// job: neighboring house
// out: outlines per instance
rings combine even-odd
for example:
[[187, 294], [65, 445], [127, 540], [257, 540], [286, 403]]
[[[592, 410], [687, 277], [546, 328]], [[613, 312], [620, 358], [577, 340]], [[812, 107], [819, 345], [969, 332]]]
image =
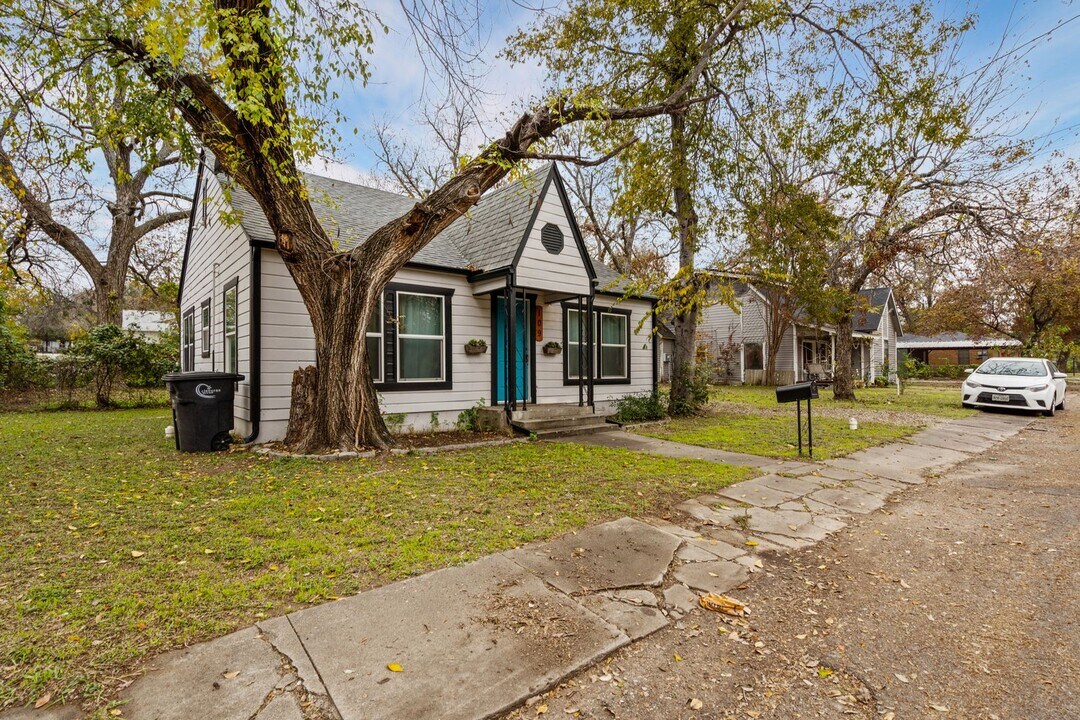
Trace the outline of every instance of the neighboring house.
[[672, 378], [674, 359], [674, 353], [675, 335], [673, 331], [669, 326], [669, 321], [665, 319], [656, 319], [656, 328], [659, 339], [660, 375], [660, 381], [666, 383], [670, 383]]
[[[856, 342], [856, 349], [860, 349], [868, 363], [862, 364], [863, 376], [867, 382], [874, 382], [878, 377], [887, 376], [888, 381], [895, 381], [898, 364], [898, 343], [903, 336], [903, 328], [897, 304], [891, 288], [873, 288], [860, 291], [860, 295], [865, 302], [864, 307], [855, 313], [853, 331], [857, 337], [861, 335], [868, 336], [863, 343]], [[857, 361], [853, 354], [853, 368]]]
[[154, 311], [122, 310], [122, 327], [136, 333], [149, 340], [156, 341], [160, 339], [162, 335], [175, 328], [173, 316], [168, 313]]
[[[400, 419], [403, 430], [453, 426], [459, 413], [480, 403], [500, 407], [517, 422], [538, 405], [563, 405], [579, 414], [606, 411], [614, 398], [655, 389], [658, 363], [651, 322], [653, 299], [622, 297], [615, 273], [588, 257], [557, 168], [548, 164], [526, 179], [486, 194], [476, 206], [423, 248], [395, 277], [384, 293], [377, 316], [367, 331], [370, 363], [384, 413]], [[227, 209], [221, 185], [227, 181], [204, 163], [199, 173], [181, 279], [182, 369], [232, 371], [244, 374], [236, 393], [235, 425], [248, 440], [266, 441], [284, 438], [289, 414], [293, 371], [316, 362], [313, 331], [299, 292], [277, 250], [274, 236], [253, 197], [231, 185]], [[374, 230], [411, 209], [417, 200], [363, 186], [308, 174], [312, 203], [327, 233], [344, 249], [366, 239]], [[469, 355], [464, 347], [471, 339], [485, 340], [489, 352]], [[221, 209], [239, 212], [239, 224], [222, 220]], [[540, 351], [552, 340], [563, 346], [557, 355]], [[592, 316], [591, 329], [580, 319]], [[559, 409], [546, 406], [546, 416]]]
[[[732, 284], [735, 297], [734, 307], [719, 302], [704, 308], [698, 327], [698, 341], [715, 362], [718, 353], [728, 355], [732, 346], [736, 349], [733, 362], [723, 361], [731, 381], [763, 385], [768, 351], [770, 308], [774, 295], [766, 288], [758, 287], [749, 279], [727, 277], [723, 281]], [[861, 294], [866, 306], [855, 313], [852, 336], [854, 340], [852, 365], [855, 376], [869, 383], [888, 372], [890, 379], [895, 379], [897, 338], [904, 333], [895, 301], [889, 288], [864, 290]], [[786, 330], [778, 348], [776, 362], [776, 379], [779, 385], [807, 380], [809, 365], [820, 365], [830, 374], [833, 370], [835, 351], [835, 328], [828, 325], [816, 325], [796, 314], [796, 318]]]
[[897, 343], [903, 354], [932, 366], [956, 366], [977, 365], [989, 357], [1006, 356], [1018, 352], [1023, 343], [1015, 339], [999, 338], [986, 338], [974, 339], [961, 332], [950, 332], [930, 336], [908, 335]]

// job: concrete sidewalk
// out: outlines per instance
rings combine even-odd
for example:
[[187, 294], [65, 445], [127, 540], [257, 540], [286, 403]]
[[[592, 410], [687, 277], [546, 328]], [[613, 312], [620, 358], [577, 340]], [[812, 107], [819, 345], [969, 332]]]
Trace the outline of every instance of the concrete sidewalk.
[[[488, 718], [514, 707], [609, 654], [695, 610], [698, 594], [736, 589], [768, 561], [768, 553], [806, 547], [843, 528], [852, 513], [867, 513], [884, 506], [891, 494], [931, 473], [938, 473], [1020, 431], [1030, 419], [986, 414], [926, 430], [902, 442], [819, 464], [756, 459], [766, 475], [681, 504], [679, 522], [627, 518], [368, 591], [356, 596], [269, 620], [249, 629], [156, 658], [152, 669], [121, 693], [123, 717], [150, 720], [248, 718], [252, 720], [296, 720], [302, 718]], [[70, 708], [4, 713], [0, 718], [78, 718]]]

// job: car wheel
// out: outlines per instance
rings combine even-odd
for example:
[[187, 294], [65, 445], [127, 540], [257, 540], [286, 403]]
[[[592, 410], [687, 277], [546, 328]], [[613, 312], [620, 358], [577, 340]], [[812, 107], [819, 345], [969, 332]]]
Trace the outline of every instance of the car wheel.
[[1044, 415], [1047, 417], [1054, 417], [1056, 410], [1056, 405], [1052, 399], [1050, 406], [1048, 410], [1044, 411]]
[[1058, 404], [1057, 409], [1062, 411], [1065, 410], [1065, 395], [1063, 395], [1060, 403]]

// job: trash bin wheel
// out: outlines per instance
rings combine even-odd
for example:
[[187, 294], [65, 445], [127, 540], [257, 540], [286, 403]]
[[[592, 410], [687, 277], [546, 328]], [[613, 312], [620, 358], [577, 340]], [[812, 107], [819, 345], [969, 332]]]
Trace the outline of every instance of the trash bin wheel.
[[211, 450], [216, 451], [222, 451], [227, 449], [231, 443], [232, 440], [230, 432], [220, 432], [213, 437], [211, 441]]

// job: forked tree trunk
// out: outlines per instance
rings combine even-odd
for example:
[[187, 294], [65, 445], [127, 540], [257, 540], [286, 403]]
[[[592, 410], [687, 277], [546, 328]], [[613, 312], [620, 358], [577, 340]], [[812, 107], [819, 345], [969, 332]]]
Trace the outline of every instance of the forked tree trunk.
[[309, 453], [329, 449], [385, 448], [391, 444], [391, 437], [382, 416], [367, 357], [366, 330], [389, 278], [374, 278], [340, 256], [342, 262], [324, 261], [311, 266], [304, 264], [291, 269], [298, 288], [307, 302], [315, 339], [316, 364], [294, 371], [290, 415], [285, 443], [296, 451]]
[[855, 400], [853, 370], [851, 361], [854, 342], [852, 334], [852, 316], [850, 312], [845, 312], [840, 318], [836, 324], [837, 331], [834, 364], [834, 382], [833, 386], [834, 400]]
[[121, 327], [124, 288], [127, 274], [125, 265], [122, 272], [118, 272], [115, 267], [102, 266], [99, 272], [94, 273], [93, 269], [88, 269], [93, 283], [94, 313], [97, 324], [113, 324]]

